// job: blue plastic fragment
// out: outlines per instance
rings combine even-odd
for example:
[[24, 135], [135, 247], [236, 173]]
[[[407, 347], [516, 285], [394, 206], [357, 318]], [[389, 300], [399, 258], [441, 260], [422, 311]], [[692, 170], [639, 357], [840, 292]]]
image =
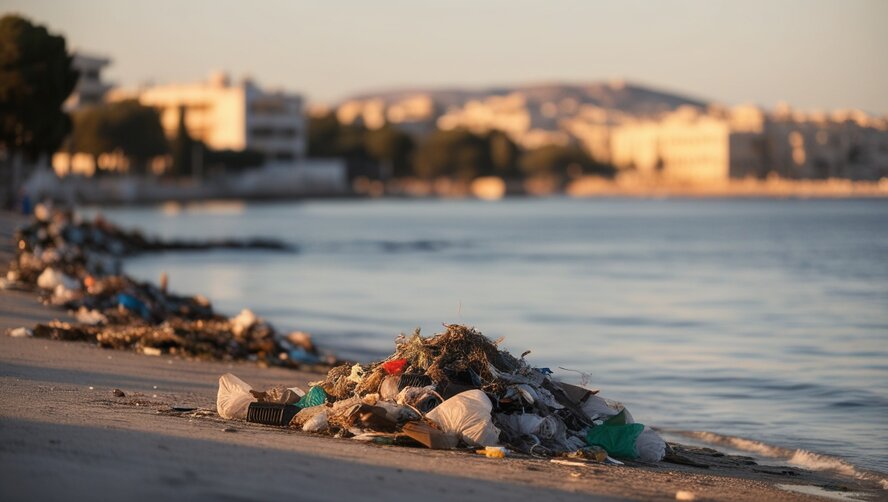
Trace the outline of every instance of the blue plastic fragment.
[[310, 353], [300, 347], [292, 349], [288, 352], [289, 359], [295, 362], [306, 364], [316, 364], [320, 362], [320, 358], [315, 354]]
[[117, 296], [118, 304], [126, 309], [134, 312], [144, 319], [149, 320], [151, 317], [151, 313], [147, 306], [139, 299], [131, 295], [124, 293], [119, 293]]

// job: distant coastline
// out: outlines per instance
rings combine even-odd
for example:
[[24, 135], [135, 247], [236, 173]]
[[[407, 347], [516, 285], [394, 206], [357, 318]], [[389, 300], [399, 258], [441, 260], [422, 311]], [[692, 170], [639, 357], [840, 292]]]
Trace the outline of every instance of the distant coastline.
[[888, 178], [877, 181], [856, 181], [844, 179], [804, 180], [789, 180], [780, 178], [728, 180], [718, 183], [697, 183], [663, 182], [619, 176], [611, 180], [593, 175], [566, 180], [555, 177], [542, 177], [523, 180], [505, 180], [495, 177], [484, 177], [468, 182], [442, 178], [431, 180], [407, 178], [384, 181], [357, 178], [345, 189], [277, 183], [272, 178], [245, 188], [234, 180], [216, 180], [200, 183], [189, 180], [174, 182], [134, 177], [95, 178], [43, 176], [32, 180], [26, 189], [31, 201], [49, 199], [70, 205], [141, 205], [200, 202], [220, 200], [271, 201], [340, 198], [360, 199], [387, 198], [423, 198], [456, 199], [472, 198], [495, 200], [505, 197], [540, 197], [563, 196], [579, 198], [608, 197], [651, 198], [795, 198], [803, 199], [888, 198]]

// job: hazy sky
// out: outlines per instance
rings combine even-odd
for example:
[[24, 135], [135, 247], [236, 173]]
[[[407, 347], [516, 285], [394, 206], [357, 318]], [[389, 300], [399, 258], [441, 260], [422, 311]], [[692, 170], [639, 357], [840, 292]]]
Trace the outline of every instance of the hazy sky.
[[17, 11], [67, 36], [70, 46], [110, 56], [114, 60], [107, 75], [118, 84], [199, 80], [215, 69], [228, 69], [235, 78], [249, 73], [261, 84], [302, 92], [314, 101], [330, 102], [364, 90], [416, 86], [476, 86], [547, 81], [592, 81], [617, 77], [730, 104], [750, 102], [770, 106], [783, 99], [803, 109], [853, 107], [888, 114], [888, 0], [684, 0], [557, 1], [485, 0], [398, 1], [194, 0], [0, 0], [3, 12]]

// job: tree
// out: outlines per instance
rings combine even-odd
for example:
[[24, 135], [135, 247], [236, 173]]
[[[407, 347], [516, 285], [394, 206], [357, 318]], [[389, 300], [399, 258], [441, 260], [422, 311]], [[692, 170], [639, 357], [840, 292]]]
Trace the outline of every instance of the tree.
[[579, 147], [571, 145], [565, 146], [552, 144], [544, 146], [525, 152], [521, 159], [521, 167], [529, 175], [549, 175], [562, 176], [588, 174], [594, 174], [602, 176], [611, 177], [616, 173], [613, 166], [598, 163]]
[[62, 105], [74, 88], [78, 76], [71, 66], [72, 57], [67, 52], [64, 37], [49, 34], [45, 27], [34, 25], [28, 20], [16, 15], [7, 15], [0, 18], [0, 162], [0, 205], [12, 208], [26, 172], [23, 168], [23, 160], [35, 161], [41, 154], [50, 154], [56, 151], [70, 130], [71, 125], [70, 118], [62, 111]]
[[95, 158], [104, 153], [114, 151], [114, 146], [111, 135], [108, 130], [109, 125], [103, 110], [98, 106], [87, 106], [76, 111], [73, 115], [73, 129], [65, 149], [71, 153], [85, 153], [91, 155]]
[[451, 130], [439, 130], [432, 133], [420, 147], [417, 152], [415, 169], [418, 176], [429, 179], [441, 176], [447, 176], [464, 180], [469, 180], [488, 173], [492, 164], [488, 138], [476, 135], [465, 129], [459, 128]]
[[310, 118], [308, 144], [308, 154], [313, 157], [343, 157], [349, 159], [367, 160], [371, 158], [367, 152], [365, 142], [368, 131], [364, 126], [345, 125], [340, 124], [334, 113], [330, 112], [323, 115]]
[[411, 136], [397, 128], [387, 124], [387, 125], [379, 129], [366, 132], [364, 143], [365, 149], [368, 155], [378, 162], [388, 164], [393, 171], [389, 174], [395, 177], [404, 177], [413, 175], [412, 155], [415, 148], [415, 143]]
[[187, 176], [193, 174], [193, 160], [194, 152], [196, 147], [202, 147], [191, 137], [186, 125], [186, 108], [180, 105], [179, 112], [179, 117], [176, 137], [172, 140], [172, 168], [170, 173], [174, 176]]
[[308, 139], [308, 155], [312, 157], [321, 157], [319, 158], [334, 157], [340, 155], [339, 149], [339, 138], [341, 127], [339, 122], [335, 114], [331, 112], [318, 116], [312, 116], [309, 118]]
[[72, 152], [86, 153], [97, 157], [104, 153], [120, 152], [129, 159], [130, 163], [137, 172], [147, 172], [147, 164], [150, 159], [169, 152], [169, 145], [164, 135], [159, 116], [155, 109], [140, 104], [134, 100], [124, 101], [87, 107], [75, 112], [73, 117], [74, 127], [67, 149]]
[[499, 176], [503, 178], [518, 178], [521, 174], [519, 168], [520, 149], [506, 134], [500, 131], [493, 131], [488, 135], [488, 139], [490, 151], [490, 157], [492, 170], [489, 174]]
[[107, 111], [112, 145], [121, 150], [138, 172], [147, 172], [147, 164], [149, 160], [169, 152], [169, 146], [162, 127], [158, 111], [153, 108], [145, 106], [134, 100], [128, 100], [107, 105]]
[[50, 34], [45, 27], [33, 24], [28, 20], [16, 15], [8, 15], [0, 19], [0, 148], [14, 154], [22, 154], [33, 160], [41, 154], [50, 154], [56, 151], [70, 130], [71, 122], [61, 106], [73, 90], [77, 80], [77, 72], [71, 68], [72, 57], [67, 52], [65, 39], [61, 36]]
[[250, 149], [239, 150], [223, 149], [219, 150], [209, 149], [204, 144], [203, 162], [209, 168], [222, 169], [226, 171], [242, 171], [246, 169], [260, 166], [264, 164], [265, 160], [265, 154], [259, 151]]

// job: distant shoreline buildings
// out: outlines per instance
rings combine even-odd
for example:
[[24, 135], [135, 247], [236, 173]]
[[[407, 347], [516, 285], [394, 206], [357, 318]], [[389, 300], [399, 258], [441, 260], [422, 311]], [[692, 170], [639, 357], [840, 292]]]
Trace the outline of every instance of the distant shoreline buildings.
[[173, 138], [177, 134], [183, 112], [185, 126], [192, 137], [217, 150], [254, 150], [263, 153], [268, 163], [291, 163], [303, 160], [307, 153], [307, 127], [302, 96], [281, 91], [272, 92], [263, 89], [248, 78], [234, 84], [225, 72], [218, 72], [211, 75], [208, 80], [201, 82], [144, 86], [135, 90], [116, 89], [108, 93], [109, 102], [133, 99], [159, 110], [162, 126], [168, 138]]
[[592, 155], [625, 171], [676, 182], [718, 182], [734, 179], [778, 177], [786, 179], [820, 179], [839, 178], [857, 180], [877, 180], [888, 176], [888, 120], [869, 116], [859, 111], [838, 111], [831, 113], [802, 113], [783, 105], [771, 112], [752, 106], [726, 108], [711, 106], [704, 110], [685, 107], [652, 119], [630, 119], [577, 136]]
[[[725, 107], [618, 81], [585, 85], [544, 85], [474, 91], [470, 90], [407, 91], [383, 93], [346, 100], [331, 110], [341, 124], [378, 129], [391, 124], [420, 139], [434, 131], [461, 128], [481, 134], [496, 130], [502, 132], [523, 149], [530, 150], [548, 145], [579, 145], [596, 161], [615, 166], [621, 178], [667, 183], [720, 183], [740, 179], [821, 179], [876, 180], [888, 178], [888, 116], [874, 117], [856, 110], [803, 113], [783, 104], [770, 111], [751, 105]], [[132, 99], [158, 110], [165, 135], [173, 140], [183, 122], [190, 135], [213, 150], [254, 151], [263, 154], [266, 164], [289, 165], [304, 163], [308, 155], [308, 124], [304, 99], [298, 94], [263, 89], [248, 78], [235, 83], [224, 72], [215, 73], [202, 82], [149, 85], [134, 89], [116, 89], [102, 80], [101, 73], [111, 60], [78, 52], [72, 62], [81, 75], [76, 89], [65, 105], [69, 112], [88, 105]], [[96, 161], [87, 155], [58, 153], [52, 162], [76, 172], [93, 172], [80, 164]]]
[[[165, 137], [174, 140], [183, 121], [190, 137], [201, 142], [210, 149], [224, 151], [252, 151], [262, 155], [265, 165], [303, 165], [307, 156], [307, 125], [303, 99], [300, 95], [281, 91], [266, 91], [247, 78], [235, 83], [223, 72], [213, 73], [206, 81], [143, 86], [131, 89], [116, 88], [102, 79], [102, 70], [112, 62], [107, 58], [77, 51], [72, 57], [72, 66], [79, 74], [78, 84], [65, 104], [66, 111], [74, 113], [85, 107], [129, 100], [157, 109]], [[52, 166], [58, 175], [77, 174], [90, 176], [100, 167], [111, 170], [126, 170], [127, 162], [123, 155], [108, 153], [94, 157], [85, 153], [61, 151], [53, 155]], [[169, 166], [170, 162], [168, 158], [154, 165]], [[339, 173], [337, 177], [342, 178], [345, 173]]]
[[[163, 134], [172, 146], [183, 125], [192, 140], [190, 155], [192, 174], [177, 185], [150, 179], [133, 186], [128, 179], [105, 180], [105, 194], [95, 196], [113, 201], [161, 200], [167, 197], [185, 200], [218, 197], [250, 197], [257, 198], [344, 194], [348, 191], [347, 165], [340, 159], [308, 159], [308, 125], [303, 97], [295, 93], [268, 90], [245, 78], [234, 84], [226, 73], [219, 72], [200, 82], [147, 85], [132, 89], [115, 88], [102, 79], [102, 70], [111, 63], [107, 58], [76, 52], [71, 63], [80, 75], [77, 86], [65, 105], [66, 112], [77, 113], [87, 107], [132, 100], [157, 110]], [[131, 172], [128, 159], [119, 151], [91, 155], [85, 152], [63, 150], [54, 154], [50, 162], [57, 176], [92, 177], [99, 169], [118, 172]], [[215, 156], [248, 153], [255, 163], [227, 172], [224, 167], [204, 160], [205, 152], [215, 152]], [[64, 193], [88, 190], [81, 180], [71, 180], [66, 186], [47, 182], [48, 190]], [[160, 155], [151, 160], [151, 172], [159, 174], [167, 172], [173, 164], [172, 155]], [[76, 197], [90, 199], [82, 193]]]
[[771, 112], [756, 106], [725, 107], [713, 105], [616, 81], [585, 86], [538, 86], [482, 92], [454, 91], [420, 91], [384, 94], [348, 100], [336, 107], [336, 116], [342, 124], [360, 124], [375, 130], [387, 123], [421, 135], [436, 129], [464, 128], [479, 134], [499, 129], [524, 148], [531, 149], [551, 144], [579, 144], [597, 161], [614, 165], [622, 175], [670, 183], [717, 183], [736, 179], [778, 177], [789, 179], [826, 179], [877, 180], [888, 176], [888, 117], [874, 117], [857, 110], [804, 113], [782, 104]]

